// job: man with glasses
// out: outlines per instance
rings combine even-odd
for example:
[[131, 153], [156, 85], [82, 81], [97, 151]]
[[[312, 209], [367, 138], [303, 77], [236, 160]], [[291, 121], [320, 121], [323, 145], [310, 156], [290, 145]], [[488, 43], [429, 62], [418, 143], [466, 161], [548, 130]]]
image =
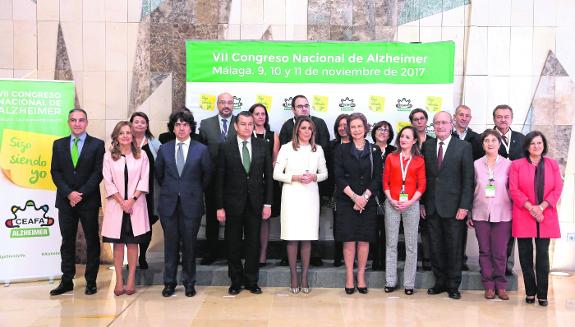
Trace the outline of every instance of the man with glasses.
[[[493, 118], [495, 126], [494, 130], [501, 134], [502, 144], [499, 149], [499, 155], [510, 160], [515, 160], [523, 157], [522, 148], [525, 137], [521, 132], [512, 131], [510, 127], [513, 120], [513, 111], [511, 107], [505, 104], [500, 105], [496, 106], [493, 112]], [[514, 260], [514, 255], [515, 239], [511, 236], [508, 243], [507, 252], [508, 257], [507, 261], [506, 274], [509, 276], [513, 274]]]
[[[234, 106], [234, 97], [229, 93], [223, 93], [217, 96], [217, 104], [218, 114], [214, 116], [201, 121], [199, 131], [199, 137], [201, 142], [208, 146], [210, 157], [213, 163], [218, 163], [218, 150], [221, 143], [225, 142], [229, 139], [236, 139], [236, 132], [233, 126], [236, 118], [233, 114]], [[220, 224], [217, 220], [216, 215], [217, 208], [215, 194], [215, 186], [213, 182], [208, 187], [205, 193], [206, 215], [206, 229], [207, 251], [201, 262], [202, 265], [210, 265], [218, 258], [218, 241]]]
[[474, 170], [471, 145], [466, 142], [452, 136], [452, 117], [448, 112], [442, 111], [435, 114], [433, 122], [437, 139], [429, 139], [422, 145], [422, 153], [425, 159], [427, 186], [423, 199], [423, 204], [420, 208], [422, 216], [427, 222], [431, 238], [431, 256], [432, 268], [435, 278], [435, 285], [428, 290], [428, 294], [433, 295], [447, 291], [450, 299], [461, 299], [459, 288], [461, 282], [462, 236], [465, 227], [465, 218], [472, 205], [473, 197]]
[[[329, 152], [329, 143], [330, 133], [324, 120], [310, 115], [310, 105], [307, 98], [303, 95], [297, 95], [292, 98], [292, 102], [291, 104], [294, 117], [289, 119], [283, 124], [279, 134], [280, 146], [292, 141], [293, 130], [296, 119], [301, 116], [310, 116], [316, 127], [315, 136], [315, 143], [321, 146], [324, 151], [324, 154], [327, 159], [331, 155]], [[321, 257], [318, 250], [317, 242], [312, 242], [312, 250], [310, 262], [311, 266], [322, 266], [323, 264]], [[329, 188], [325, 181], [318, 184], [320, 196], [330, 198]], [[287, 256], [284, 256], [281, 261], [280, 265], [284, 266], [288, 266]]]

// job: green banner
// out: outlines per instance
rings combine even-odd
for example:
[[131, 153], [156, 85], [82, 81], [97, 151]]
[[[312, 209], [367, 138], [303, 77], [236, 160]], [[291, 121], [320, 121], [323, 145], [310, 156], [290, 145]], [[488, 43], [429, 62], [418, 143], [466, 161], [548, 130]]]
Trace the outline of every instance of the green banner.
[[286, 42], [264, 41], [207, 41], [187, 40], [186, 45], [186, 82], [247, 82], [270, 83], [323, 83], [346, 84], [372, 84], [376, 83], [395, 84], [452, 84], [454, 76], [454, 45], [452, 41], [429, 43], [416, 43], [412, 44], [383, 42]]

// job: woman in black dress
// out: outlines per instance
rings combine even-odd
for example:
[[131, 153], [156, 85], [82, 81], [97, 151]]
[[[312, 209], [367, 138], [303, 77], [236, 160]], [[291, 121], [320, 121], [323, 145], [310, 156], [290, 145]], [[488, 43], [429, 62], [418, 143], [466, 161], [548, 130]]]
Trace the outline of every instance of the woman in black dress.
[[[144, 112], [134, 112], [130, 118], [130, 122], [132, 125], [132, 132], [135, 143], [140, 149], [144, 151], [148, 158], [150, 175], [149, 182], [149, 191], [146, 195], [146, 199], [148, 208], [150, 226], [157, 222], [159, 218], [155, 210], [155, 199], [154, 194], [159, 194], [159, 187], [155, 178], [154, 177], [154, 164], [157, 153], [161, 144], [154, 136], [151, 132], [149, 126], [149, 118]], [[139, 244], [139, 265], [140, 269], [148, 269], [148, 264], [146, 258], [146, 253], [151, 241], [151, 236], [150, 241]], [[153, 193], [155, 189], [157, 193]], [[152, 233], [150, 229], [150, 234]]]
[[377, 238], [376, 231], [376, 202], [373, 195], [378, 194], [381, 184], [381, 174], [382, 168], [380, 148], [368, 142], [365, 138], [369, 130], [366, 118], [362, 113], [353, 113], [347, 119], [348, 133], [351, 137], [351, 142], [339, 145], [335, 150], [334, 163], [334, 169], [337, 192], [336, 207], [337, 205], [335, 240], [344, 242], [343, 248], [346, 271], [345, 290], [347, 294], [353, 294], [355, 289], [353, 269], [357, 246], [357, 288], [360, 293], [365, 294], [369, 291], [365, 279], [365, 269], [369, 251], [369, 242], [375, 242]]
[[[266, 106], [260, 103], [256, 103], [249, 108], [249, 112], [254, 116], [254, 136], [258, 138], [262, 138], [266, 140], [270, 148], [270, 152], [272, 153], [272, 163], [274, 166], [280, 146], [279, 137], [274, 131], [271, 131], [269, 124], [269, 118]], [[262, 220], [260, 230], [260, 253], [259, 264], [261, 268], [266, 265], [267, 257], [267, 251], [269, 239], [270, 227], [270, 223], [269, 218]], [[274, 194], [272, 206], [272, 212], [271, 217], [278, 216], [281, 202], [281, 193], [278, 181], [274, 181]]]

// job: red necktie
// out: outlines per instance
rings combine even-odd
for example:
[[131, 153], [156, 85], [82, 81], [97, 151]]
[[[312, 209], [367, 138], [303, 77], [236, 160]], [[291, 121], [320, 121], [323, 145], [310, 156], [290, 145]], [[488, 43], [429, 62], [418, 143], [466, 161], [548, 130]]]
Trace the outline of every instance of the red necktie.
[[437, 163], [438, 161], [438, 169], [441, 168], [442, 163], [443, 159], [443, 142], [440, 142], [439, 144], [440, 146], [438, 152]]

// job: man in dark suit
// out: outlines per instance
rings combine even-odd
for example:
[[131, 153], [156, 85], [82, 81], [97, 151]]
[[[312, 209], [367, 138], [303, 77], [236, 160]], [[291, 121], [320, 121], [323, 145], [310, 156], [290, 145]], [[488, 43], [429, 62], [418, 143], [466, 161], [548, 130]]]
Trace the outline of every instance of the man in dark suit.
[[[513, 111], [511, 107], [505, 104], [497, 105], [493, 112], [493, 118], [495, 126], [494, 129], [501, 134], [502, 144], [499, 149], [499, 154], [504, 157], [512, 161], [523, 157], [522, 149], [525, 137], [522, 133], [511, 130], [510, 125], [511, 126], [513, 119]], [[506, 275], [513, 275], [515, 239], [511, 236], [507, 246], [507, 254], [508, 258], [507, 260]]]
[[207, 146], [191, 139], [190, 135], [195, 129], [195, 123], [192, 113], [181, 111], [170, 114], [170, 120], [173, 124], [176, 140], [160, 145], [155, 163], [155, 173], [161, 189], [159, 199], [158, 210], [162, 227], [164, 231], [164, 288], [161, 295], [168, 297], [174, 295], [177, 282], [176, 277], [180, 246], [182, 243], [182, 282], [185, 287], [185, 295], [191, 297], [195, 295], [196, 269], [195, 257], [196, 241], [204, 209], [203, 199], [204, 191], [209, 182], [212, 172], [212, 165]]
[[[310, 116], [316, 127], [315, 139], [315, 143], [320, 145], [324, 152], [326, 159], [331, 157], [329, 144], [330, 138], [329, 130], [324, 120], [310, 115], [310, 103], [304, 95], [297, 95], [292, 98], [291, 106], [292, 106], [293, 117], [285, 121], [281, 128], [279, 136], [280, 146], [292, 141], [293, 130], [297, 117], [302, 116]], [[313, 266], [322, 266], [323, 264], [317, 242], [313, 240], [312, 245], [310, 264]], [[320, 196], [329, 198], [334, 194], [330, 194], [330, 188], [327, 182], [322, 182], [318, 184]], [[288, 264], [287, 256], [284, 256], [279, 264], [286, 267]]]
[[[424, 142], [429, 139], [435, 140], [435, 138], [427, 134], [428, 116], [427, 112], [420, 108], [414, 108], [409, 115], [409, 119], [412, 126], [416, 128], [417, 131], [418, 145], [421, 148]], [[418, 259], [419, 257], [424, 271], [431, 271], [431, 242], [428, 228], [426, 220], [420, 218], [419, 225], [419, 231], [421, 235], [422, 251], [418, 251]]]
[[[273, 197], [273, 170], [270, 149], [266, 141], [253, 136], [254, 124], [252, 114], [248, 111], [242, 111], [237, 115], [234, 126], [238, 136], [220, 145], [216, 178], [216, 190], [217, 218], [220, 223], [225, 223], [225, 239], [227, 244], [228, 264], [228, 274], [231, 280], [231, 285], [228, 290], [229, 295], [237, 295], [241, 291], [242, 283], [252, 294], [262, 294], [261, 289], [258, 285], [259, 269], [259, 239], [261, 219], [268, 219], [271, 215], [271, 205]], [[242, 241], [244, 237], [245, 263], [242, 266]]]
[[422, 216], [427, 220], [431, 238], [431, 256], [432, 268], [435, 278], [435, 285], [428, 290], [428, 294], [434, 295], [447, 291], [450, 298], [455, 299], [461, 299], [459, 288], [461, 282], [462, 234], [466, 226], [464, 220], [472, 206], [473, 194], [474, 172], [471, 144], [451, 136], [452, 118], [448, 112], [441, 111], [435, 114], [433, 122], [437, 140], [427, 140], [421, 149], [425, 159], [427, 186], [423, 201], [424, 205], [420, 207]]
[[[202, 120], [200, 124], [199, 134], [199, 138], [202, 143], [208, 146], [210, 157], [215, 165], [218, 161], [217, 157], [220, 144], [225, 142], [229, 139], [235, 139], [236, 135], [236, 130], [232, 127], [236, 118], [233, 114], [234, 104], [234, 97], [228, 93], [223, 93], [217, 96], [217, 104], [218, 114], [212, 117]], [[212, 178], [212, 182], [208, 187], [205, 194], [206, 214], [206, 228], [205, 232], [207, 243], [207, 252], [201, 262], [202, 265], [210, 265], [216, 260], [218, 253], [219, 224], [216, 217], [216, 212], [217, 208], [215, 194], [215, 178]]]
[[57, 188], [56, 201], [55, 205], [58, 210], [59, 225], [62, 237], [61, 254], [61, 269], [63, 274], [60, 285], [51, 291], [50, 295], [59, 295], [72, 290], [74, 285], [72, 280], [76, 272], [75, 267], [76, 241], [78, 222], [81, 222], [87, 246], [87, 261], [85, 273], [86, 285], [84, 294], [91, 295], [97, 292], [96, 280], [100, 261], [99, 227], [98, 216], [101, 203], [99, 185], [102, 179], [102, 168], [105, 149], [103, 141], [88, 135], [86, 129], [88, 124], [87, 113], [82, 109], [77, 108], [69, 111], [68, 122], [72, 135], [56, 140], [53, 145], [51, 168], [52, 179]]

